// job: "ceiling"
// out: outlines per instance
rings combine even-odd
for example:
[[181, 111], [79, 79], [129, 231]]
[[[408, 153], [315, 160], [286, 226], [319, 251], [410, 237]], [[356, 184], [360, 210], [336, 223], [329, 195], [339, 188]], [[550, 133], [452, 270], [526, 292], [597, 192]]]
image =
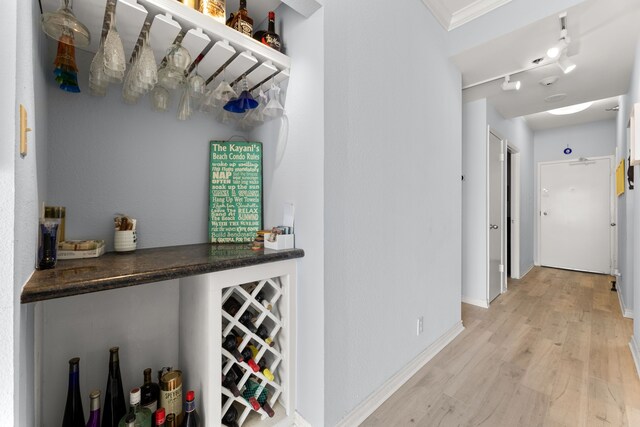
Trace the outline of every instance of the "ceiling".
[[510, 0], [422, 0], [443, 27], [448, 31], [458, 27], [491, 11], [512, 1]]
[[[547, 110], [585, 102], [614, 97], [628, 92], [635, 53], [635, 47], [640, 35], [640, 2], [636, 0], [587, 0], [567, 10], [567, 27], [571, 42], [568, 53], [571, 60], [577, 64], [576, 70], [565, 76], [555, 63], [545, 59], [535, 70], [532, 61], [537, 58], [545, 58], [546, 50], [559, 40], [560, 24], [558, 16], [553, 15], [505, 35], [456, 55], [452, 59], [462, 72], [463, 80], [463, 102], [485, 98], [506, 118], [531, 115]], [[547, 114], [530, 119], [538, 129], [562, 126], [574, 119], [567, 115], [560, 119]], [[502, 77], [512, 73], [511, 81], [520, 80], [523, 87], [518, 91], [505, 92], [501, 89]], [[558, 81], [550, 86], [544, 86], [539, 83], [542, 79], [557, 75]], [[548, 96], [565, 94], [552, 102], [544, 101]], [[492, 79], [494, 80], [468, 88], [467, 87]], [[550, 116], [548, 125], [544, 123], [546, 116]]]
[[619, 105], [619, 98], [618, 96], [595, 101], [588, 109], [581, 112], [569, 115], [561, 116], [552, 115], [546, 111], [524, 116], [530, 129], [535, 131], [582, 124], [604, 120], [612, 120], [616, 118], [617, 113], [614, 111], [606, 111]]

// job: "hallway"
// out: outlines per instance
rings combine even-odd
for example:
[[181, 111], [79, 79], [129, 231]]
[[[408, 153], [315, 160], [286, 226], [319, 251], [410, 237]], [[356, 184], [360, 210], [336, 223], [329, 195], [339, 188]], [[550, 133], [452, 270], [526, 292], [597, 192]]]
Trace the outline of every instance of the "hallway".
[[610, 291], [609, 276], [535, 267], [522, 281], [509, 280], [509, 291], [497, 299], [488, 310], [463, 304], [462, 315], [466, 330], [403, 386], [361, 425], [367, 427], [384, 426], [640, 426], [640, 385], [628, 344], [633, 331], [632, 319], [622, 318], [617, 294]]

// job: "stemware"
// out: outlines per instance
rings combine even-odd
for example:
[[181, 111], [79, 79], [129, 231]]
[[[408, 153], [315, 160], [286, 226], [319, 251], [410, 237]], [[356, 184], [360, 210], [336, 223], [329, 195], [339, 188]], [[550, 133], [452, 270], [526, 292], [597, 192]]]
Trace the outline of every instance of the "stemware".
[[264, 115], [269, 118], [274, 118], [281, 117], [284, 113], [284, 108], [279, 100], [280, 96], [280, 88], [272, 82], [272, 86], [269, 90], [269, 100], [263, 111]]
[[116, 82], [122, 82], [126, 67], [126, 60], [122, 41], [116, 28], [115, 15], [113, 11], [111, 11], [109, 28], [104, 43], [104, 73]]
[[152, 107], [154, 111], [160, 112], [164, 112], [168, 111], [170, 102], [170, 94], [168, 90], [161, 85], [157, 84], [154, 88], [151, 93]]
[[192, 109], [191, 98], [189, 89], [188, 85], [184, 85], [182, 96], [180, 102], [178, 109], [178, 114], [177, 119], [183, 121], [189, 119], [191, 116], [193, 111]]
[[87, 47], [90, 43], [90, 33], [86, 26], [79, 21], [72, 12], [72, 0], [61, 0], [59, 9], [54, 12], [43, 12], [41, 22], [43, 31], [50, 37], [57, 41], [64, 35], [72, 34], [71, 39], [67, 41], [73, 46], [78, 47]]
[[248, 90], [248, 83], [245, 74], [242, 78], [241, 85], [242, 91], [238, 97], [230, 100], [224, 105], [223, 109], [226, 111], [239, 114], [244, 113], [249, 110], [254, 109], [258, 107], [258, 101], [255, 100]]

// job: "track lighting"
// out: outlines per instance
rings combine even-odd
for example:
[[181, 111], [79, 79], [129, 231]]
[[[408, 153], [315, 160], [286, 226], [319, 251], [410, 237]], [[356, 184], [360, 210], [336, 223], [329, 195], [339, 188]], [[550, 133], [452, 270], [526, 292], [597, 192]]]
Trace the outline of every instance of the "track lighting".
[[558, 66], [561, 68], [564, 73], [564, 74], [568, 74], [572, 72], [578, 66], [568, 58], [565, 51], [559, 58], [557, 62]]
[[[569, 44], [569, 42], [568, 37], [565, 36], [560, 39], [555, 45], [547, 50], [547, 55], [550, 59], [554, 59], [559, 57], [567, 48]], [[566, 33], [566, 30], [562, 31]]]
[[504, 91], [508, 91], [519, 90], [521, 86], [521, 81], [515, 81], [511, 82], [510, 80], [510, 76], [508, 75], [504, 77], [504, 81], [502, 84], [502, 90]]

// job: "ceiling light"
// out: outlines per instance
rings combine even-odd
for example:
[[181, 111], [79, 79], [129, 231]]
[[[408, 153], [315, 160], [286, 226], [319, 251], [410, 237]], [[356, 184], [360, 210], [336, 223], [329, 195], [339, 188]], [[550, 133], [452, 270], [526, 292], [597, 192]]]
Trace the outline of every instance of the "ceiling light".
[[561, 68], [564, 73], [564, 74], [568, 74], [572, 72], [577, 67], [575, 63], [570, 60], [566, 55], [566, 53], [565, 53], [560, 56], [560, 57], [557, 62], [558, 66]]
[[502, 84], [502, 90], [504, 91], [508, 91], [519, 90], [521, 86], [521, 82], [519, 81], [510, 82], [510, 76], [508, 75], [504, 77], [504, 81]]
[[594, 102], [588, 102], [565, 107], [547, 111], [549, 114], [556, 115], [568, 115], [577, 113], [585, 110], [589, 108]]

